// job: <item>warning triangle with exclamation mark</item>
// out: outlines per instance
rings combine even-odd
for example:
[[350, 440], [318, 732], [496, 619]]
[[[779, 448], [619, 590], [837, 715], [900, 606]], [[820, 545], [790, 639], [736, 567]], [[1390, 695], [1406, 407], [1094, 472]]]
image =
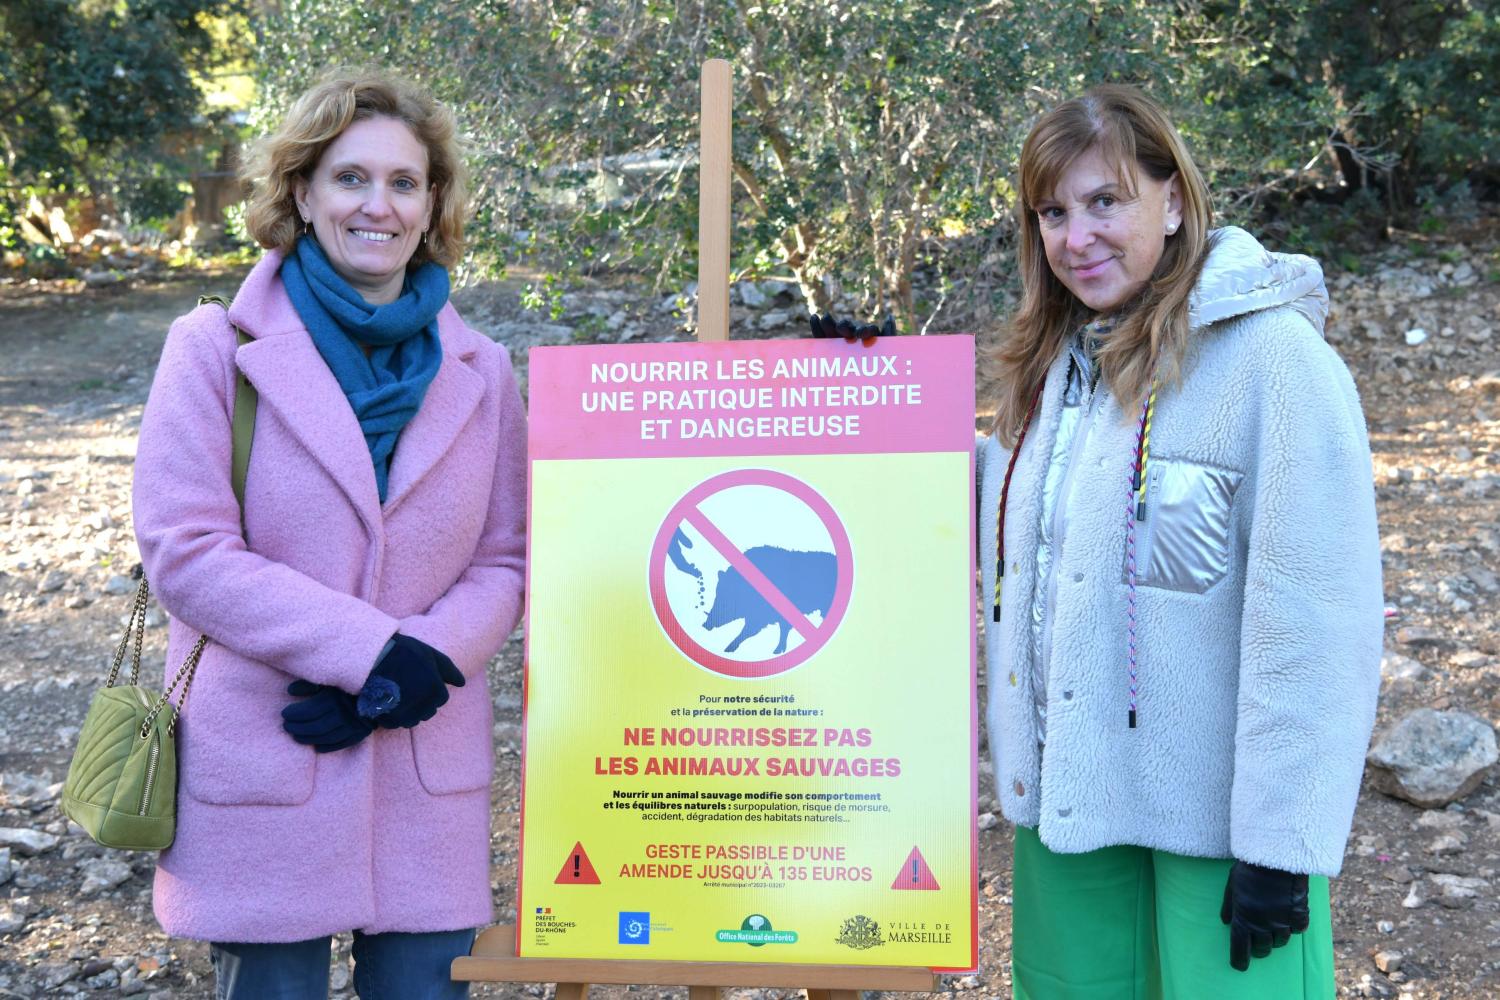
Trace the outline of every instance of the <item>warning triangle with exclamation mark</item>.
[[554, 884], [600, 884], [600, 880], [580, 842], [577, 842], [568, 855], [556, 879]]
[[940, 886], [918, 847], [914, 846], [891, 886], [892, 890], [939, 890]]

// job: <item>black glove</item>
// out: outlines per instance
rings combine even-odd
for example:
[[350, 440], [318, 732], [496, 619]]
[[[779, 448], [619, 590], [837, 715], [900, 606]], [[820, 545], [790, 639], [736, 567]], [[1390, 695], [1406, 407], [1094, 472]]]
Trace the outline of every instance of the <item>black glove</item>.
[[392, 647], [381, 657], [365, 682], [357, 702], [358, 713], [382, 728], [409, 728], [432, 717], [449, 698], [447, 686], [464, 687], [465, 679], [450, 657], [419, 640], [398, 633], [392, 637]]
[[282, 711], [283, 728], [296, 742], [311, 746], [319, 753], [332, 752], [356, 745], [373, 731], [374, 723], [358, 714], [355, 697], [337, 688], [320, 685], [299, 678], [288, 686], [287, 693], [302, 699], [285, 706]]
[[1230, 871], [1221, 908], [1221, 920], [1230, 927], [1230, 965], [1238, 971], [1247, 971], [1251, 957], [1266, 958], [1274, 948], [1286, 945], [1291, 934], [1306, 931], [1309, 925], [1309, 904], [1308, 875], [1286, 872], [1236, 860]]
[[823, 339], [841, 337], [851, 342], [856, 339], [862, 340], [866, 346], [871, 346], [877, 336], [893, 336], [897, 333], [893, 318], [888, 315], [882, 327], [877, 327], [873, 324], [856, 325], [849, 319], [837, 319], [830, 315], [809, 314], [809, 322], [813, 337]]

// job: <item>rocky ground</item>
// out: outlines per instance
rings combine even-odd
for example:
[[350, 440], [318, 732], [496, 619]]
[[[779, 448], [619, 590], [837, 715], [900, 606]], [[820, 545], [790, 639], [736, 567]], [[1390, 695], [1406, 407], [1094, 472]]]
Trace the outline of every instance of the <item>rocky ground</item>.
[[[129, 571], [137, 560], [130, 522], [130, 475], [136, 429], [166, 325], [203, 291], [233, 292], [236, 275], [200, 273], [186, 279], [150, 274], [88, 288], [72, 284], [0, 283], [0, 735], [0, 996], [141, 996], [158, 1000], [212, 995], [206, 947], [160, 934], [149, 910], [153, 856], [99, 849], [62, 819], [56, 802], [73, 742], [128, 609]], [[1328, 337], [1350, 365], [1361, 391], [1371, 431], [1391, 618], [1377, 738], [1415, 708], [1429, 707], [1500, 722], [1500, 350], [1500, 227], [1491, 224], [1441, 239], [1404, 241], [1365, 259], [1360, 272], [1331, 275], [1334, 310]], [[1457, 803], [1427, 810], [1373, 790], [1367, 776], [1334, 905], [1338, 995], [1466, 1000], [1500, 996], [1500, 782], [1491, 774]], [[679, 300], [596, 286], [569, 294], [566, 313], [555, 322], [522, 312], [514, 288], [490, 285], [460, 292], [457, 302], [471, 323], [503, 339], [524, 371], [525, 348], [534, 344], [657, 339], [683, 334]], [[500, 759], [494, 786], [494, 894], [500, 914], [514, 909], [519, 771], [521, 645], [516, 637], [490, 667]], [[981, 971], [942, 981], [952, 994], [1009, 997], [1010, 831], [996, 819], [986, 771], [981, 782]], [[792, 288], [762, 283], [736, 292], [736, 335], [798, 335], [799, 302]], [[146, 659], [153, 679], [160, 668], [166, 619], [153, 609]], [[332, 971], [335, 996], [350, 995], [346, 939]], [[541, 996], [542, 986], [476, 987], [478, 996]], [[601, 989], [596, 994], [682, 996], [683, 990]]]

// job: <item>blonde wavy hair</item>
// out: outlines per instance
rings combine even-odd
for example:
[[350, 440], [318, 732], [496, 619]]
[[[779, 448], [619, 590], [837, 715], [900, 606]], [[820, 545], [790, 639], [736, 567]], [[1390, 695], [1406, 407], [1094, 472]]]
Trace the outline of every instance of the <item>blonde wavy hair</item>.
[[387, 71], [340, 68], [331, 72], [298, 98], [275, 131], [255, 142], [239, 176], [251, 191], [246, 213], [246, 230], [263, 248], [290, 251], [303, 227], [295, 200], [295, 182], [310, 175], [328, 147], [351, 123], [375, 117], [390, 117], [404, 122], [427, 151], [429, 183], [433, 190], [433, 208], [426, 240], [418, 245], [408, 266], [413, 269], [429, 259], [451, 269], [462, 259], [464, 243], [463, 226], [467, 212], [467, 178], [454, 115], [422, 86]]
[[1101, 85], [1046, 112], [1031, 130], [1021, 152], [1016, 213], [1022, 300], [989, 367], [1001, 384], [993, 433], [1007, 446], [1014, 446], [1038, 387], [1069, 336], [1092, 315], [1053, 274], [1046, 257], [1036, 205], [1052, 197], [1060, 177], [1079, 156], [1096, 149], [1107, 162], [1121, 165], [1121, 183], [1134, 197], [1140, 173], [1160, 182], [1179, 177], [1183, 221], [1175, 234], [1167, 235], [1162, 256], [1145, 289], [1119, 311], [1119, 321], [1099, 353], [1102, 376], [1127, 415], [1140, 405], [1149, 390], [1154, 371], [1164, 385], [1179, 378], [1189, 341], [1189, 298], [1208, 252], [1212, 209], [1207, 187], [1184, 142], [1162, 108], [1138, 89], [1121, 85]]

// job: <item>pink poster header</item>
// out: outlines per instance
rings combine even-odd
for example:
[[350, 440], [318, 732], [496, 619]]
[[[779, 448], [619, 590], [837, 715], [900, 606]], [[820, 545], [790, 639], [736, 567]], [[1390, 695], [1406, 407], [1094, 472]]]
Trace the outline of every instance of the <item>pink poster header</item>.
[[529, 367], [530, 458], [572, 459], [971, 451], [973, 447], [975, 401], [974, 338], [966, 335], [879, 338], [871, 347], [838, 339], [538, 347], [531, 349]]

